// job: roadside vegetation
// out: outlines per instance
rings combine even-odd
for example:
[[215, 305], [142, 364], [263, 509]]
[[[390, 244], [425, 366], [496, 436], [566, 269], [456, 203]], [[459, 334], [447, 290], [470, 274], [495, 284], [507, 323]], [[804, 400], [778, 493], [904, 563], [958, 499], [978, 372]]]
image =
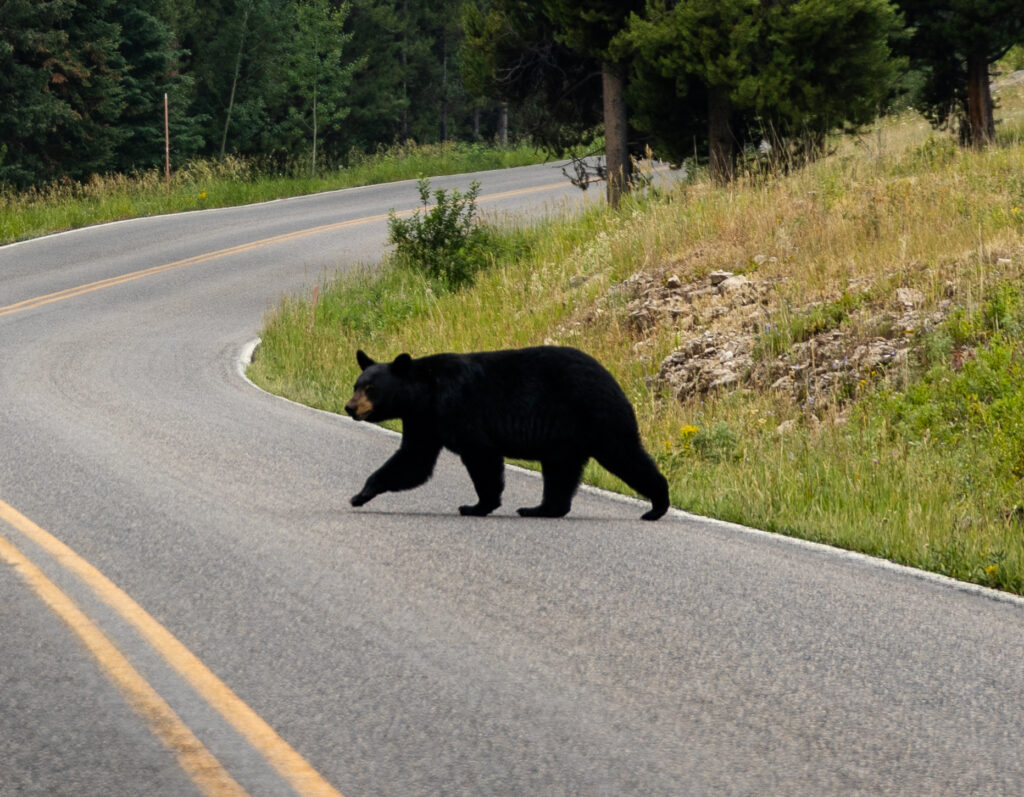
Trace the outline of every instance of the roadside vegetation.
[[[400, 252], [376, 266], [331, 277], [307, 296], [289, 298], [268, 316], [262, 344], [249, 373], [261, 386], [304, 403], [340, 413], [357, 373], [354, 351], [361, 347], [376, 358], [554, 343], [579, 346], [598, 357], [619, 379], [638, 412], [645, 442], [670, 480], [673, 504], [690, 511], [863, 552], [1016, 593], [1024, 591], [1024, 90], [1011, 83], [997, 92], [1002, 121], [993, 147], [965, 150], [912, 113], [889, 118], [868, 134], [833, 140], [831, 154], [790, 173], [763, 174], [751, 169], [724, 186], [698, 173], [671, 192], [633, 192], [614, 213], [603, 209], [520, 229], [501, 219], [487, 219], [469, 278], [455, 281], [426, 271]], [[584, 479], [611, 489], [626, 489], [592, 463]]]
[[0, 244], [88, 225], [135, 217], [253, 203], [329, 190], [416, 178], [426, 174], [441, 175], [520, 166], [544, 161], [544, 154], [527, 144], [505, 148], [476, 144], [450, 142], [424, 145], [409, 144], [389, 146], [369, 155], [350, 153], [348, 167], [323, 170], [313, 178], [305, 161], [283, 167], [260, 159], [235, 156], [192, 161], [172, 171], [169, 191], [163, 170], [158, 169], [127, 175], [96, 176], [84, 182], [65, 180], [23, 190], [0, 187]]

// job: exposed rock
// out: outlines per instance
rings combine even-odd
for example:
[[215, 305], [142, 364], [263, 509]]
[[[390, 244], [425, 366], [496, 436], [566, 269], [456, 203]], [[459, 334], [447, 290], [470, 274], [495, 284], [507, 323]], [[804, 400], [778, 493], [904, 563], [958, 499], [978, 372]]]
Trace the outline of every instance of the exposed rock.
[[897, 289], [896, 294], [897, 305], [901, 307], [906, 311], [910, 311], [921, 306], [924, 301], [924, 294], [920, 291], [915, 289], [902, 287]]
[[[664, 359], [653, 382], [667, 388], [681, 401], [718, 392], [750, 387], [787, 397], [813, 411], [842, 406], [866, 384], [883, 378], [899, 380], [916, 334], [941, 322], [954, 308], [949, 297], [928, 312], [926, 295], [910, 286], [896, 289], [886, 308], [866, 302], [839, 325], [793, 343], [778, 357], [753, 356], [764, 332], [812, 310], [816, 305], [783, 309], [773, 281], [759, 277], [756, 272], [742, 275], [720, 269], [700, 280], [686, 282], [675, 273], [667, 277], [638, 273], [614, 289], [627, 298], [627, 323], [634, 337], [644, 341], [655, 327], [669, 325], [680, 338], [677, 350]], [[863, 295], [875, 287], [870, 280], [850, 281]], [[946, 296], [955, 295], [955, 286], [946, 286]]]
[[664, 360], [660, 369], [658, 378], [662, 383], [671, 385], [678, 398], [683, 400], [692, 395], [705, 395], [716, 390], [735, 387], [747, 376], [752, 364], [750, 353], [752, 341], [749, 337], [738, 334], [727, 334], [716, 332], [706, 332], [687, 341], [681, 349]]
[[719, 293], [723, 295], [737, 290], [742, 287], [750, 284], [748, 278], [742, 275], [732, 275], [717, 283], [712, 283], [716, 285]]
[[710, 329], [718, 319], [730, 320], [729, 316], [735, 308], [756, 304], [765, 300], [770, 286], [766, 281], [754, 282], [744, 276], [719, 270], [700, 282], [685, 283], [676, 275], [671, 275], [661, 283], [646, 274], [636, 274], [622, 283], [617, 290], [631, 297], [627, 310], [628, 325], [634, 334], [643, 335], [659, 323], [670, 322], [675, 329], [686, 329], [697, 325]]

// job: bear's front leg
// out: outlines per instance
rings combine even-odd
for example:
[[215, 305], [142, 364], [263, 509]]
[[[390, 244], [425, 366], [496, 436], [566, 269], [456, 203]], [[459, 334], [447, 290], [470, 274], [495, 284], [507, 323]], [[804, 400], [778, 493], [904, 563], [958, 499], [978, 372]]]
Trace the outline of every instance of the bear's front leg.
[[359, 493], [351, 498], [350, 502], [353, 507], [359, 507], [365, 504], [374, 498], [374, 497], [380, 493], [372, 489], [369, 480], [367, 482]]
[[382, 466], [369, 477], [360, 492], [349, 500], [353, 507], [358, 507], [365, 504], [381, 493], [411, 489], [424, 483], [429, 479], [440, 452], [441, 446], [433, 441], [413, 435], [404, 434], [400, 448]]

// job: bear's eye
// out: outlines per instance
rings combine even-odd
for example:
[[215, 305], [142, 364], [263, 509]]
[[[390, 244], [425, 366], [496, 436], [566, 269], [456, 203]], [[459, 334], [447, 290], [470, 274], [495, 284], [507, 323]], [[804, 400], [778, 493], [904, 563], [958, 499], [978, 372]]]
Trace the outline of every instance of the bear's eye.
[[377, 391], [376, 386], [372, 384], [368, 384], [363, 387], [363, 391], [367, 398], [373, 400], [376, 395]]

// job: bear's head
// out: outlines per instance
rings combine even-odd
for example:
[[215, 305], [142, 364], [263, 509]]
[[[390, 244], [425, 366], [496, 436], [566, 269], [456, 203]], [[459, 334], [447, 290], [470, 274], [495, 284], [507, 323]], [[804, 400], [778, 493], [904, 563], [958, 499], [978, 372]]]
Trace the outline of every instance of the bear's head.
[[406, 378], [413, 360], [408, 353], [400, 354], [392, 363], [377, 363], [361, 350], [355, 355], [362, 372], [355, 383], [353, 395], [345, 406], [346, 412], [356, 420], [364, 420], [376, 422], [397, 418], [402, 415], [407, 384]]

